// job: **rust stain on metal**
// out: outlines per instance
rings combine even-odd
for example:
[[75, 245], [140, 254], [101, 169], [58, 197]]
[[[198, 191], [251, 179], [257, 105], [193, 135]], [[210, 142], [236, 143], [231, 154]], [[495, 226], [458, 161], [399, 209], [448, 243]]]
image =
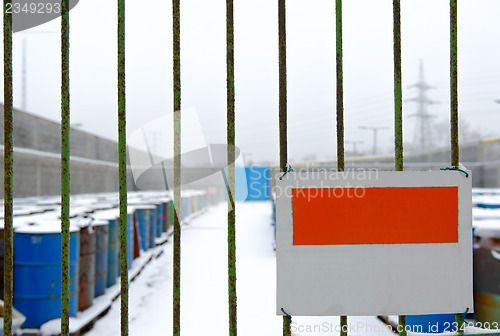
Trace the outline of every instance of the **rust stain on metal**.
[[61, 335], [65, 336], [69, 334], [69, 279], [70, 275], [69, 262], [69, 214], [70, 192], [70, 98], [69, 59], [69, 0], [61, 0], [61, 99]]
[[237, 336], [237, 304], [236, 281], [236, 229], [235, 231], [236, 215], [234, 197], [233, 193], [235, 190], [235, 167], [234, 163], [236, 159], [235, 150], [235, 89], [234, 66], [234, 23], [233, 0], [226, 0], [226, 68], [227, 72], [226, 77], [227, 101], [227, 151], [228, 173], [227, 180], [228, 184], [227, 188], [228, 202], [228, 278], [229, 335], [233, 336]]
[[340, 319], [340, 327], [341, 325], [340, 331], [341, 329], [340, 334], [342, 336], [347, 336], [348, 334], [348, 320], [347, 316], [341, 316]]
[[457, 12], [457, 0], [450, 0], [450, 88], [451, 104], [450, 108], [451, 110], [450, 114], [451, 132], [451, 164], [454, 168], [459, 166], [459, 149], [458, 120], [458, 45]]
[[400, 4], [400, 0], [393, 0], [393, 24], [394, 70], [394, 103], [395, 109], [394, 113], [395, 119], [395, 127], [394, 131], [395, 137], [395, 171], [403, 171], [403, 132], [402, 109], [402, 82], [401, 59], [401, 23]]
[[13, 297], [13, 115], [12, 111], [13, 105], [13, 96], [12, 85], [13, 81], [12, 70], [12, 15], [5, 10], [11, 2], [10, 0], [4, 0], [3, 22], [4, 66], [4, 246], [5, 250], [4, 261], [4, 302], [3, 335], [8, 336], [12, 335], [12, 319]]
[[344, 115], [343, 92], [343, 58], [342, 35], [342, 0], [336, 0], [336, 78], [337, 76], [336, 87], [337, 127], [337, 171], [344, 171], [345, 167], [344, 156]]
[[94, 296], [96, 268], [96, 232], [92, 229], [87, 227], [80, 230], [80, 253], [79, 276], [79, 290], [78, 305], [80, 312], [90, 307], [92, 304]]
[[286, 7], [285, 0], [279, 0], [278, 3], [279, 41], [279, 127], [280, 149], [280, 167], [282, 172], [285, 172], [287, 168], [287, 85], [286, 62]]
[[173, 235], [174, 233], [173, 252], [173, 336], [180, 336], [180, 305], [181, 285], [180, 281], [181, 263], [181, 232], [180, 228], [181, 210], [181, 115], [181, 81], [180, 36], [180, 0], [172, 0], [173, 34], [173, 104], [174, 132], [174, 201], [174, 224]]
[[121, 279], [120, 283], [121, 313], [121, 335], [124, 336], [128, 335], [128, 306], [129, 302], [128, 271], [128, 234], [127, 201], [127, 176], [126, 127], [126, 84], [125, 41], [125, 0], [118, 0], [117, 4], [118, 26], [117, 24], [118, 52], [117, 62], [118, 64], [117, 70], [118, 82], [118, 140], [119, 162], [119, 211], [120, 253], [120, 273]]
[[[279, 46], [278, 50], [279, 54], [279, 124], [280, 158], [280, 168], [281, 172], [287, 171], [287, 90], [286, 58], [286, 4], [285, 0], [278, 0], [278, 34]], [[286, 316], [283, 316], [283, 336], [291, 336], [291, 319]]]

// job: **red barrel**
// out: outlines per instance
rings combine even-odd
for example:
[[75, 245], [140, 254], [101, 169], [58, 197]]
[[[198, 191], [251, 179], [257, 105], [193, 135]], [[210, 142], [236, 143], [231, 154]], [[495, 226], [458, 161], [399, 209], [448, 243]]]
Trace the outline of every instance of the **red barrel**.
[[85, 227], [81, 227], [80, 236], [80, 257], [79, 280], [79, 312], [91, 307], [94, 296], [95, 290], [95, 270], [96, 266], [95, 262], [96, 254], [96, 235], [91, 225]]

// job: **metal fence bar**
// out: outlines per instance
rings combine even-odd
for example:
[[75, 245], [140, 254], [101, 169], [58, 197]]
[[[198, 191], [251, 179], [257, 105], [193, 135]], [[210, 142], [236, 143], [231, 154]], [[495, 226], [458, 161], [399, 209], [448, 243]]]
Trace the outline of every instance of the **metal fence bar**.
[[173, 16], [173, 105], [174, 133], [174, 216], [173, 269], [173, 336], [180, 336], [180, 297], [181, 245], [181, 232], [180, 227], [181, 205], [181, 160], [180, 156], [181, 150], [181, 75], [180, 52], [180, 0], [172, 0]]
[[451, 114], [450, 118], [451, 126], [451, 165], [454, 167], [458, 167], [459, 163], [459, 152], [458, 129], [458, 57], [457, 50], [458, 46], [457, 37], [457, 0], [450, 0], [450, 82]]
[[343, 57], [342, 34], [342, 0], [336, 0], [336, 74], [337, 78], [336, 85], [336, 97], [337, 119], [337, 163], [338, 171], [342, 171], [345, 169], [344, 156], [344, 118], [343, 89]]
[[398, 326], [400, 326], [401, 330], [399, 331], [399, 335], [401, 336], [405, 336], [407, 335], [406, 324], [406, 315], [400, 315], [398, 319]]
[[[337, 126], [336, 124], [337, 136], [337, 171], [345, 171], [344, 148], [344, 114], [343, 91], [343, 56], [342, 33], [342, 0], [336, 0], [336, 5], [335, 9], [336, 17], [336, 113], [336, 118]], [[340, 316], [340, 336], [347, 336], [348, 332], [348, 316]]]
[[128, 242], [127, 192], [126, 141], [126, 102], [125, 79], [125, 0], [118, 0], [118, 25], [117, 29], [118, 37], [118, 67], [117, 71], [118, 75], [118, 139], [119, 161], [119, 185], [120, 239], [120, 266], [121, 280], [120, 284], [121, 310], [121, 335], [124, 336], [128, 335]]
[[348, 334], [348, 317], [346, 316], [340, 316], [340, 336], [347, 336]]
[[[459, 149], [458, 126], [458, 52], [457, 54], [458, 42], [457, 15], [457, 0], [450, 0], [450, 102], [451, 100], [450, 109], [451, 143], [451, 166], [455, 167], [459, 167]], [[458, 314], [455, 316], [457, 323], [457, 328], [460, 333], [463, 333], [463, 319]]]
[[[403, 171], [404, 167], [403, 156], [403, 132], [402, 109], [402, 80], [401, 45], [401, 13], [400, 0], [393, 0], [393, 47], [394, 69], [394, 120], [395, 150], [395, 171]], [[406, 315], [401, 315], [398, 319], [398, 323], [400, 328], [399, 333], [400, 336], [406, 336], [407, 333], [406, 328]]]
[[226, 40], [227, 92], [227, 152], [228, 174], [227, 178], [228, 202], [228, 277], [229, 321], [229, 335], [233, 336], [237, 336], [237, 304], [236, 281], [236, 235], [235, 230], [236, 212], [233, 192], [235, 191], [235, 116], [235, 90], [234, 67], [234, 29], [233, 0], [226, 0]]
[[394, 21], [393, 25], [394, 65], [394, 104], [395, 128], [394, 132], [395, 136], [395, 171], [403, 171], [403, 137], [402, 104], [402, 86], [401, 53], [401, 25], [400, 4], [400, 0], [393, 0], [393, 17]]
[[279, 119], [280, 151], [280, 168], [283, 173], [287, 170], [287, 87], [286, 64], [286, 0], [278, 0], [279, 39]]
[[65, 336], [69, 335], [69, 279], [70, 275], [69, 271], [69, 214], [70, 192], [70, 93], [69, 62], [69, 0], [61, 0], [61, 93], [61, 335]]
[[13, 110], [13, 90], [12, 61], [12, 17], [11, 13], [7, 13], [7, 7], [11, 0], [4, 0], [3, 23], [4, 63], [4, 305], [3, 328], [3, 336], [12, 336], [12, 318], [13, 296]]
[[[287, 87], [286, 64], [286, 0], [278, 0], [278, 14], [279, 62], [279, 135], [280, 167], [280, 171], [283, 172], [287, 171]], [[288, 316], [283, 316], [283, 336], [291, 336], [291, 318]]]

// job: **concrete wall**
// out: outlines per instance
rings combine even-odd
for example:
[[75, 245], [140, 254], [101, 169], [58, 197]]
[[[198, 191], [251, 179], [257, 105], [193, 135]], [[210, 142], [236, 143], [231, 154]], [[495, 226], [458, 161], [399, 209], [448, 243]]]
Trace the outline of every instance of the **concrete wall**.
[[[15, 109], [13, 114], [14, 122], [14, 135], [13, 137], [14, 147], [22, 148], [26, 148], [53, 153], [60, 153], [61, 140], [60, 139], [60, 124], [55, 122], [32, 115]], [[70, 136], [71, 155], [84, 158], [118, 163], [118, 157], [117, 144], [113, 141], [106, 139], [75, 129], [71, 129]], [[4, 138], [3, 123], [0, 124], [0, 143], [3, 144]], [[1, 105], [1, 116], [3, 120], [3, 105]]]
[[[60, 124], [14, 109], [14, 133], [13, 137], [14, 147], [14, 197], [19, 197], [49, 195], [60, 195]], [[109, 192], [118, 191], [118, 156], [117, 143], [76, 129], [71, 129], [70, 136], [70, 150], [72, 159], [70, 163], [70, 184], [71, 194]], [[128, 171], [128, 190], [136, 190], [135, 185], [130, 171]], [[0, 198], [3, 198], [3, 187], [4, 177], [2, 168], [0, 184]], [[3, 145], [4, 137], [3, 123], [0, 123], [0, 144]], [[3, 150], [2, 148], [0, 162], [3, 168]], [[0, 105], [1, 113], [3, 118], [3, 106]]]

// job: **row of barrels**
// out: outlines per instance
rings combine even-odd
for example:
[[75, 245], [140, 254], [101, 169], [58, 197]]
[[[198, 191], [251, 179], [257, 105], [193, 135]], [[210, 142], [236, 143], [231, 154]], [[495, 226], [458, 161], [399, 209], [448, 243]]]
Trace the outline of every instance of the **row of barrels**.
[[[106, 289], [116, 284], [120, 273], [120, 257], [119, 240], [120, 224], [118, 204], [115, 195], [92, 195], [88, 197], [75, 197], [70, 207], [70, 251], [69, 255], [70, 269], [70, 316], [76, 317], [79, 310], [83, 311], [92, 306], [94, 298], [106, 294]], [[58, 206], [54, 203], [49, 211], [35, 212], [14, 217], [14, 307], [26, 317], [23, 328], [38, 328], [47, 321], [60, 318], [61, 278], [61, 233]], [[133, 268], [133, 261], [146, 251], [156, 246], [156, 239], [168, 233], [173, 223], [174, 209], [171, 195], [166, 192], [146, 192], [129, 195], [127, 218], [128, 247], [126, 256], [129, 268]], [[206, 193], [199, 191], [183, 192], [181, 204], [181, 220], [207, 207]], [[38, 207], [48, 209], [52, 206], [46, 201]], [[3, 227], [0, 231], [0, 244], [3, 244]]]
[[482, 325], [497, 329], [500, 322], [500, 189], [473, 189], [473, 231], [474, 235], [473, 254], [474, 303], [475, 315], [476, 320]]

